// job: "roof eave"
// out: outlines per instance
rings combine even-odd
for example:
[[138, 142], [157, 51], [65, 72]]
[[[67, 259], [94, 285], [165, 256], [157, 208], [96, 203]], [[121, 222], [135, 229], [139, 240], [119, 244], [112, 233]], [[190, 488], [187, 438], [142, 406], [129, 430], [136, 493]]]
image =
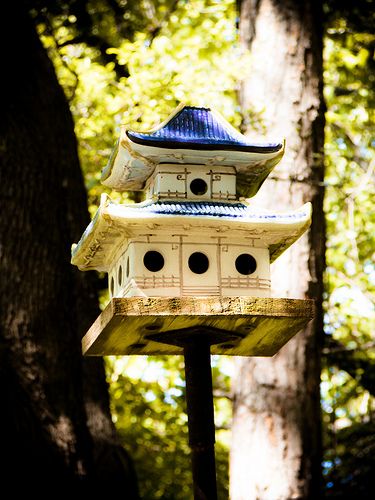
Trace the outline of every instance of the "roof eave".
[[[305, 214], [300, 220], [292, 222], [278, 222], [266, 220], [251, 220], [244, 218], [221, 217], [206, 215], [195, 216], [148, 214], [139, 214], [135, 208], [112, 204], [107, 195], [102, 195], [101, 204], [95, 217], [72, 252], [72, 264], [77, 265], [82, 270], [91, 270], [108, 271], [112, 263], [112, 259], [121, 244], [124, 240], [124, 236], [132, 237], [130, 228], [133, 222], [147, 221], [147, 224], [160, 224], [161, 220], [177, 222], [182, 225], [189, 224], [189, 227], [199, 226], [200, 228], [203, 221], [214, 223], [219, 228], [229, 224], [235, 231], [241, 223], [246, 225], [244, 231], [258, 228], [267, 231], [270, 237], [274, 231], [274, 242], [268, 238], [267, 246], [269, 246], [271, 263], [280, 255], [307, 230], [311, 222], [311, 205], [309, 202], [295, 212]], [[283, 227], [285, 233], [280, 238], [280, 231]]]
[[255, 195], [271, 171], [283, 157], [285, 146], [285, 140], [280, 151], [265, 153], [214, 149], [210, 150], [204, 149], [175, 148], [171, 149], [160, 147], [156, 145], [142, 145], [132, 141], [128, 136], [125, 129], [122, 129], [120, 139], [116, 145], [109, 161], [102, 173], [101, 181], [105, 186], [113, 188], [119, 191], [140, 191], [144, 189], [146, 181], [152, 174], [158, 163], [211, 165], [226, 166], [234, 166], [237, 171], [237, 191], [239, 196], [250, 197]]

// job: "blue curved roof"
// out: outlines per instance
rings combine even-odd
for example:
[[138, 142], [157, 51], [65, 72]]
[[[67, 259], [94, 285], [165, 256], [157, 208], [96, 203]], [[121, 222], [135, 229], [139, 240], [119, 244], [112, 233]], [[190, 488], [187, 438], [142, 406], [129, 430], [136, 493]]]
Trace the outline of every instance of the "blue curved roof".
[[212, 112], [210, 108], [188, 106], [184, 106], [167, 120], [165, 124], [155, 131], [144, 133], [131, 131], [127, 131], [128, 137], [134, 142], [145, 145], [169, 148], [212, 150], [226, 150], [241, 151], [257, 153], [274, 153], [280, 151], [283, 147], [283, 143], [255, 143], [251, 142], [243, 135], [238, 132], [228, 123], [218, 115]]
[[[276, 214], [255, 212], [247, 205], [240, 203], [210, 202], [207, 201], [195, 202], [158, 201], [151, 204], [141, 206], [140, 204], [133, 208], [140, 214], [156, 214], [173, 215], [196, 216], [213, 216], [222, 217], [245, 218], [249, 218], [280, 221], [281, 220], [297, 220], [305, 217], [307, 215], [302, 212]], [[128, 210], [133, 207], [128, 206]]]

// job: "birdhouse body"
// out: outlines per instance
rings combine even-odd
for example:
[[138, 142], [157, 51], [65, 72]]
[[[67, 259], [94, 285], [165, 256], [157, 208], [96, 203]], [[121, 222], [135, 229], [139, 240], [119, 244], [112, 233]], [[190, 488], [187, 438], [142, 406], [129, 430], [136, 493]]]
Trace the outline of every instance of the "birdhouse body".
[[146, 134], [123, 130], [119, 141], [103, 174], [103, 184], [121, 190], [144, 190], [147, 198], [140, 204], [127, 205], [114, 203], [104, 194], [98, 212], [72, 253], [72, 262], [83, 270], [95, 269], [108, 272], [110, 297], [138, 297], [241, 296], [270, 297], [270, 264], [307, 229], [310, 223], [311, 208], [309, 203], [294, 212], [276, 213], [253, 208], [240, 197], [254, 195], [283, 154], [284, 143], [253, 144], [206, 108], [180, 107], [161, 127]]
[[[270, 296], [269, 253], [267, 248], [258, 248], [243, 237], [234, 237], [232, 243], [212, 230], [208, 231], [202, 226], [192, 231], [189, 225], [169, 225], [148, 235], [141, 234], [127, 240], [117, 254], [109, 271], [109, 285], [111, 297], [156, 296], [222, 296], [252, 295], [262, 297]], [[257, 264], [253, 273], [254, 259]], [[240, 260], [236, 262], [239, 256], [243, 256]]]

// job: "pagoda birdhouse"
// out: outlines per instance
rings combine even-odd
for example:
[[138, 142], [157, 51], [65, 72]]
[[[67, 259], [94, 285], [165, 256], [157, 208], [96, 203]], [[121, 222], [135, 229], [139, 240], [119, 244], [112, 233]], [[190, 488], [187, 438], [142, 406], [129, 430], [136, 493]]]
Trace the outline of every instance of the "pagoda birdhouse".
[[180, 106], [164, 123], [152, 131], [144, 133], [123, 129], [107, 166], [102, 173], [102, 184], [119, 191], [144, 191], [145, 201], [135, 204], [116, 204], [106, 195], [102, 196], [100, 206], [93, 220], [72, 252], [72, 262], [82, 270], [107, 271], [109, 279], [110, 302], [82, 339], [83, 353], [87, 355], [128, 355], [183, 354], [185, 362], [186, 397], [195, 499], [217, 499], [214, 449], [215, 435], [210, 354], [253, 356], [272, 356], [313, 317], [313, 300], [271, 298], [270, 264], [305, 232], [310, 225], [311, 207], [309, 203], [294, 211], [277, 213], [254, 208], [245, 200], [255, 195], [284, 152], [284, 142], [253, 143], [230, 126], [225, 120], [208, 108]]
[[146, 200], [137, 204], [116, 204], [106, 195], [102, 195], [100, 206], [93, 220], [72, 252], [72, 262], [82, 270], [95, 270], [108, 272], [110, 298], [152, 297], [269, 297], [271, 288], [270, 264], [306, 231], [310, 224], [311, 208], [310, 202], [295, 211], [277, 213], [253, 208], [244, 200], [255, 195], [270, 172], [283, 156], [284, 142], [254, 143], [238, 132], [218, 114], [208, 108], [185, 106], [180, 105], [163, 124], [149, 132], [144, 133], [123, 129], [107, 166], [102, 173], [102, 184], [118, 191], [144, 191]]

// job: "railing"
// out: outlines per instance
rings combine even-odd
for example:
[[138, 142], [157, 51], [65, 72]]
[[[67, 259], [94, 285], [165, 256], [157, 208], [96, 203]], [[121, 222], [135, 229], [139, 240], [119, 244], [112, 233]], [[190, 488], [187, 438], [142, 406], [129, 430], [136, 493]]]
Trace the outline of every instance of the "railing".
[[198, 295], [203, 296], [201, 295], [214, 296], [219, 296], [220, 294], [220, 290], [218, 286], [184, 286], [182, 290], [182, 291], [183, 296], [194, 296]]
[[[122, 292], [123, 297], [127, 293], [129, 289], [135, 286], [141, 290], [143, 289], [162, 288], [178, 288], [181, 286], [181, 282], [180, 278], [173, 275], [171, 276], [151, 276], [147, 277], [143, 276], [136, 276], [129, 282], [125, 286]], [[252, 278], [248, 276], [238, 277], [233, 277], [229, 276], [221, 279], [221, 288], [228, 288], [232, 289], [237, 288], [255, 288], [269, 290], [271, 285], [270, 279]], [[188, 286], [184, 285], [182, 288], [182, 295], [185, 296], [205, 295], [210, 296], [220, 296], [220, 288], [218, 285], [214, 286], [201, 285]]]
[[173, 275], [171, 276], [167, 276], [161, 275], [163, 276], [153, 276], [149, 277], [141, 276], [135, 276], [134, 279], [138, 287], [146, 289], [151, 288], [157, 288], [180, 287], [180, 278]]
[[254, 288], [269, 289], [271, 285], [271, 281], [268, 279], [263, 279], [258, 277], [256, 278], [252, 278], [248, 276], [238, 277], [233, 277], [229, 276], [229, 277], [222, 278], [221, 283], [222, 288]]
[[236, 195], [234, 194], [218, 192], [213, 192], [212, 195], [212, 199], [217, 200], [236, 200]]

